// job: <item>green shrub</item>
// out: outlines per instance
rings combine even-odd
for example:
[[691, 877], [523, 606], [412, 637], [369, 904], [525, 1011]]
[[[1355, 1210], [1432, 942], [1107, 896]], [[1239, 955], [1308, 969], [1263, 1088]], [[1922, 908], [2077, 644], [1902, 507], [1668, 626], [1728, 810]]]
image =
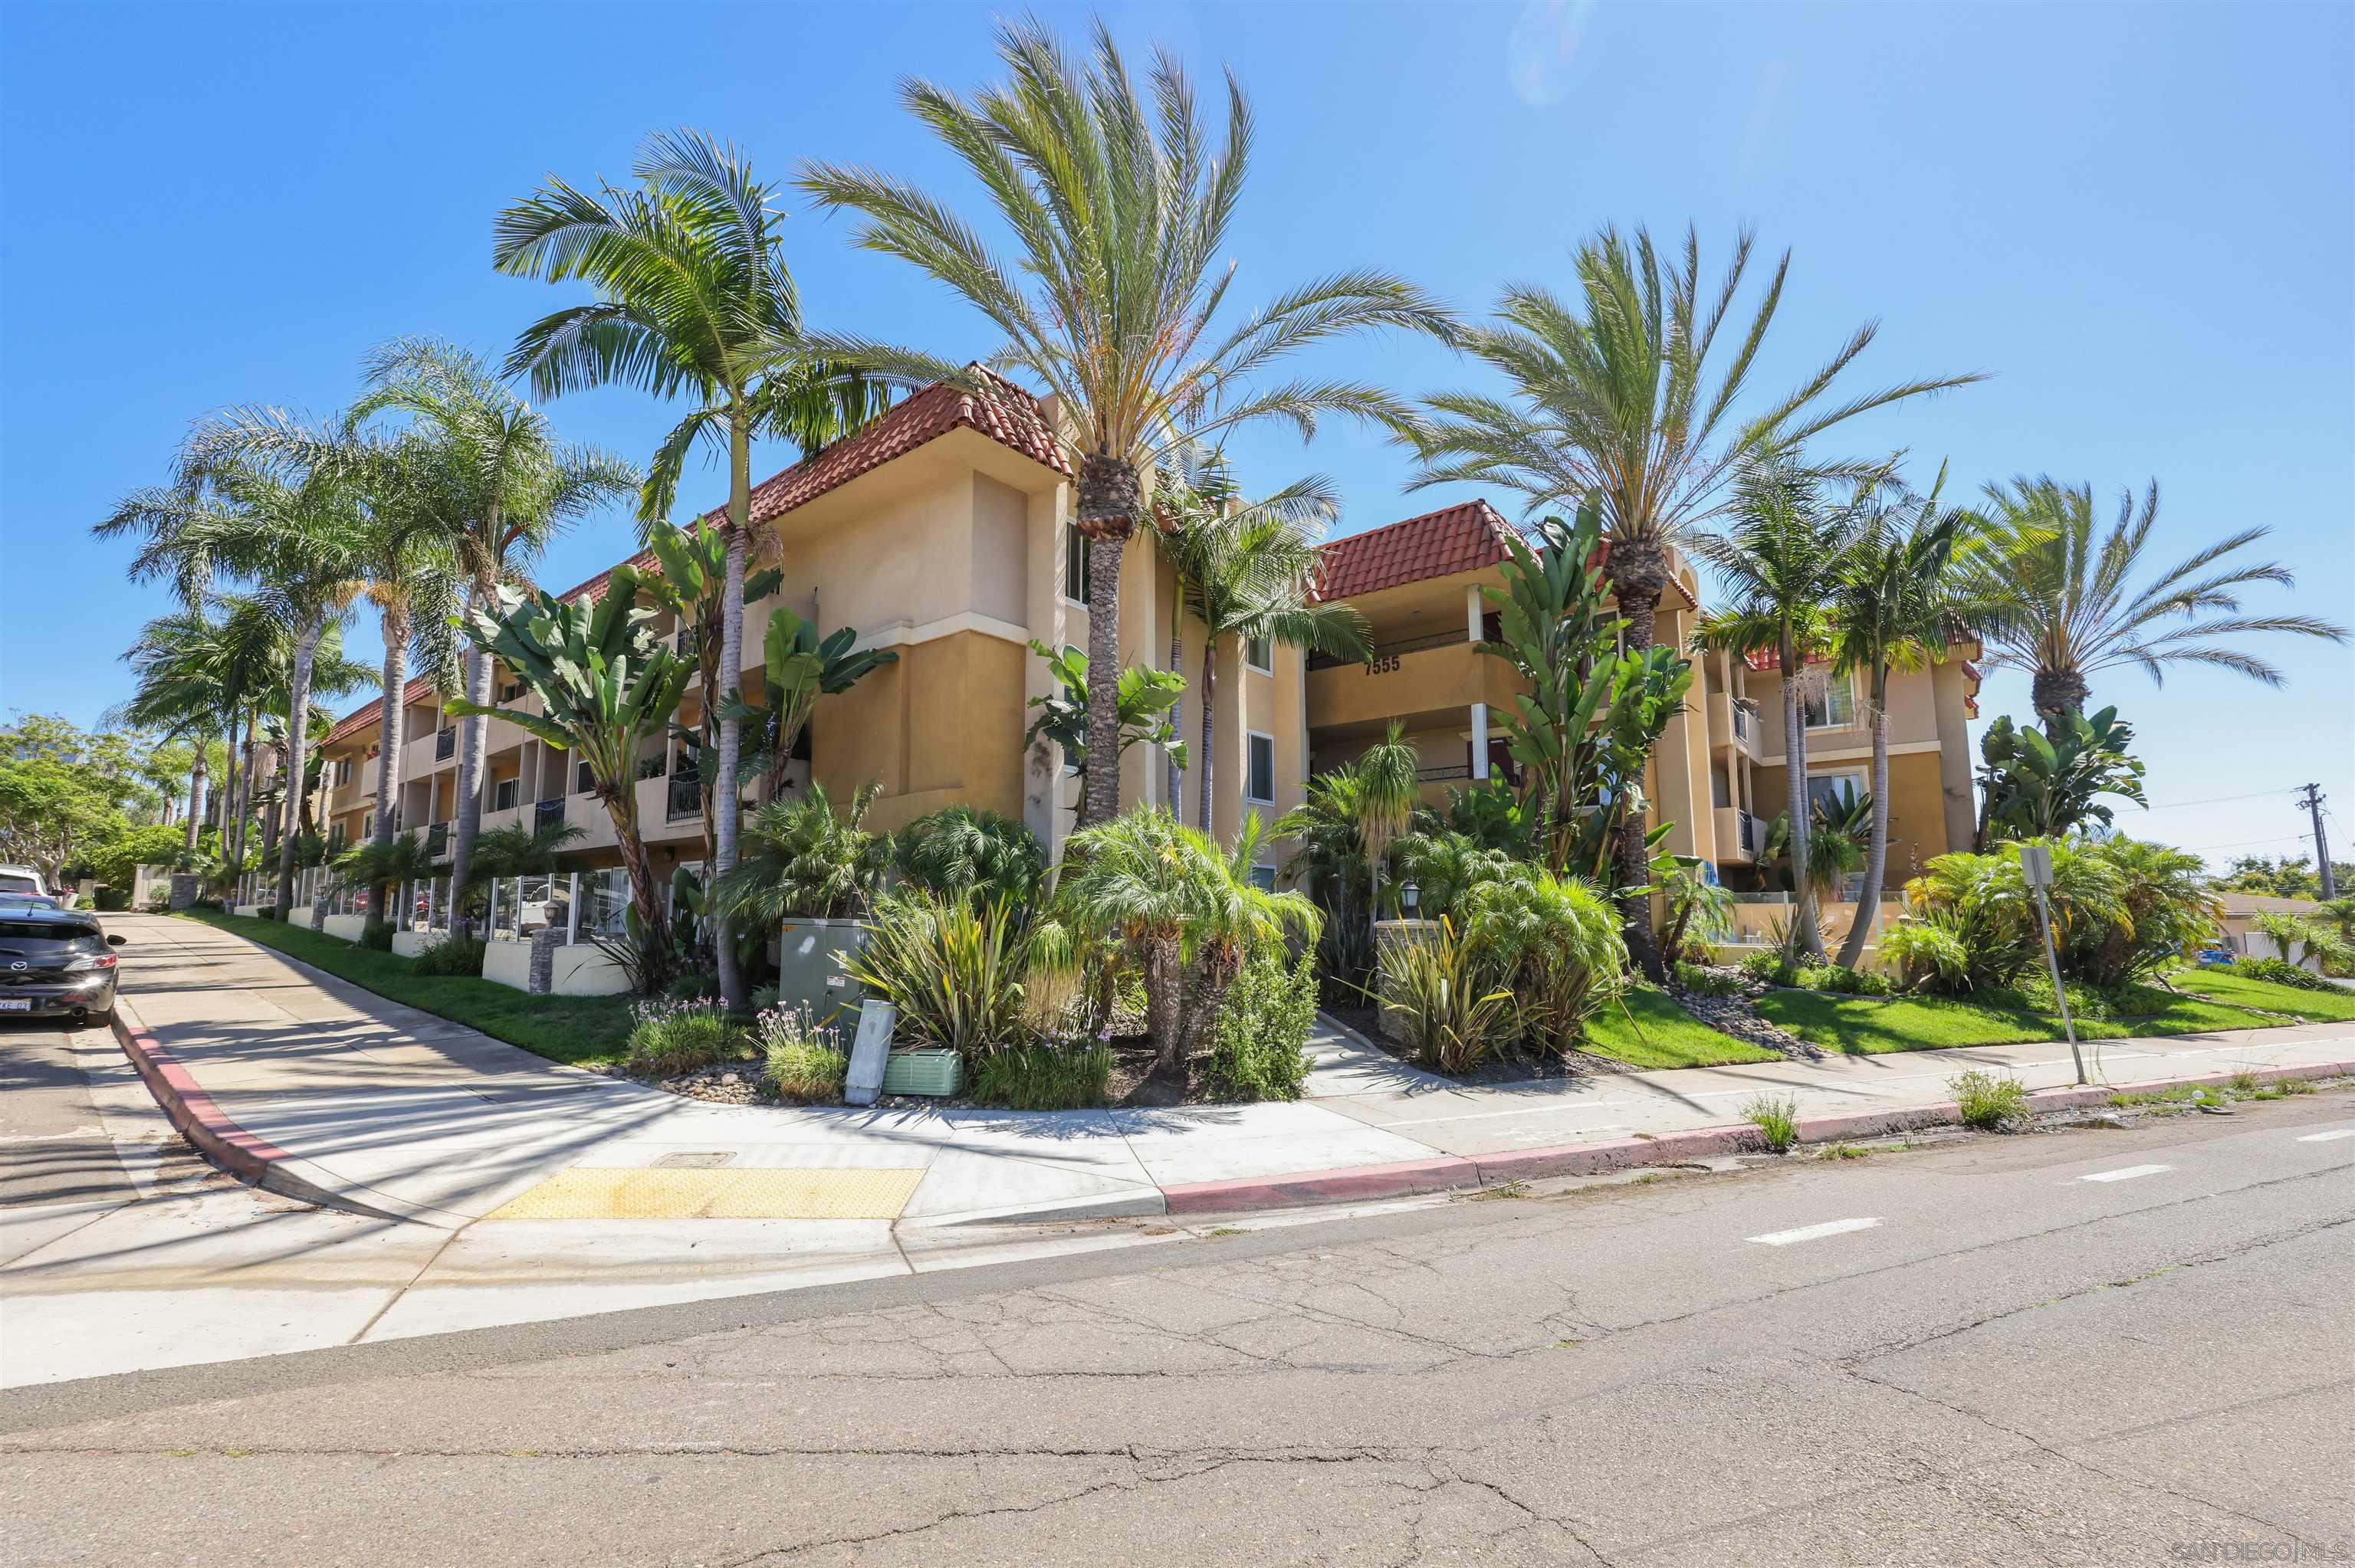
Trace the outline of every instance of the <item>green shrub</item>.
[[757, 1013], [751, 1031], [752, 1043], [764, 1057], [763, 1076], [783, 1098], [798, 1103], [840, 1103], [849, 1062], [835, 1029], [814, 1023], [806, 1009], [771, 1006]]
[[1959, 922], [1949, 911], [1931, 910], [1920, 915], [1905, 915], [1883, 929], [1879, 950], [1882, 960], [1895, 966], [1907, 990], [1923, 990], [1944, 994], [1957, 994], [1969, 989], [1970, 954]]
[[2326, 979], [2299, 966], [2277, 958], [2238, 958], [2229, 965], [2229, 972], [2248, 978], [2309, 991], [2337, 991]]
[[780, 1005], [782, 996], [781, 988], [773, 984], [756, 988], [751, 991], [751, 1002], [755, 1015], [773, 1010]]
[[1887, 979], [1875, 971], [1845, 968], [1835, 963], [1799, 968], [1796, 974], [1796, 984], [1803, 989], [1838, 994], [1881, 996], [1890, 994], [1891, 988]]
[[672, 1001], [693, 1001], [720, 996], [720, 988], [717, 973], [704, 972], [689, 972], [677, 975], [666, 989], [665, 995]]
[[1796, 1097], [1788, 1096], [1778, 1097], [1761, 1095], [1753, 1098], [1742, 1108], [1743, 1117], [1760, 1128], [1771, 1152], [1786, 1152], [1796, 1141]]
[[1465, 898], [1464, 942], [1473, 965], [1514, 998], [1511, 1021], [1522, 1040], [1544, 1047], [1565, 1049], [1581, 1039], [1585, 1019], [1625, 989], [1627, 962], [1617, 910], [1590, 884], [1576, 876], [1557, 877], [1538, 865], [1517, 864], [1509, 874], [1476, 885]]
[[359, 940], [360, 946], [377, 950], [389, 952], [392, 950], [394, 928], [390, 923], [378, 918], [370, 918], [364, 926]]
[[896, 1005], [899, 1029], [916, 1042], [955, 1049], [971, 1062], [991, 1052], [1028, 1044], [1033, 1033], [1028, 1012], [1026, 989], [1032, 941], [1016, 907], [1001, 902], [978, 907], [968, 898], [903, 890], [877, 903], [864, 946], [845, 955], [846, 969], [856, 980]]
[[1974, 1069], [1949, 1080], [1946, 1086], [1955, 1097], [1964, 1125], [1985, 1130], [2002, 1130], [2024, 1121], [2028, 1114], [2025, 1087], [2018, 1079], [2008, 1075], [1999, 1076]]
[[1399, 1014], [1404, 1027], [1404, 1043], [1421, 1065], [1444, 1073], [1464, 1073], [1476, 1065], [1512, 1033], [1513, 994], [1496, 984], [1448, 918], [1443, 917], [1435, 930], [1409, 932], [1381, 945], [1377, 966], [1378, 990], [1385, 1012]]
[[1315, 1020], [1319, 988], [1313, 952], [1305, 952], [1290, 969], [1271, 958], [1250, 961], [1230, 984], [1213, 1025], [1208, 1086], [1215, 1097], [1237, 1101], [1298, 1099], [1310, 1065], [1305, 1048]]
[[625, 1071], [643, 1076], [669, 1076], [699, 1069], [740, 1055], [741, 1047], [739, 1029], [716, 1001], [660, 1000], [638, 1002], [632, 1010], [636, 1022], [628, 1040]]
[[415, 972], [421, 975], [477, 976], [482, 974], [486, 950], [486, 941], [476, 938], [451, 936], [421, 950], [413, 961]]
[[1688, 991], [1703, 996], [1723, 997], [1739, 994], [1742, 989], [1740, 979], [1721, 969], [1707, 968], [1693, 963], [1679, 961], [1674, 965], [1674, 974], [1678, 985]]
[[973, 1095], [977, 1103], [1016, 1110], [1056, 1110], [1091, 1108], [1106, 1103], [1112, 1061], [1110, 1048], [1097, 1042], [1076, 1046], [1043, 1042], [992, 1052], [979, 1058], [974, 1066]]
[[1002, 900], [1019, 907], [1033, 899], [1044, 874], [1046, 855], [1035, 833], [1024, 823], [984, 809], [960, 804], [928, 812], [909, 822], [893, 839], [894, 857], [902, 874], [915, 886], [942, 895], [968, 897], [982, 903]]
[[1737, 966], [1742, 974], [1752, 981], [1771, 986], [1788, 987], [1797, 983], [1797, 968], [1779, 948], [1745, 954]]

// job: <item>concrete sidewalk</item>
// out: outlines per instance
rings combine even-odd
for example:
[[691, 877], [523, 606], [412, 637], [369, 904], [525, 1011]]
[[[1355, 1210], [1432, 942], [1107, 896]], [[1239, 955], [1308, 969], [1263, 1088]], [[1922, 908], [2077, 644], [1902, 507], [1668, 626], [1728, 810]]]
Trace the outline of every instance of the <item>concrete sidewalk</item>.
[[[119, 1051], [97, 1030], [74, 1037], [111, 1136], [140, 1191], [136, 1201], [0, 1213], [0, 1309], [8, 1347], [0, 1382], [13, 1384], [926, 1271], [1060, 1251], [1185, 1239], [1188, 1215], [1403, 1198], [1515, 1180], [1691, 1160], [1756, 1146], [1741, 1107], [1759, 1093], [1791, 1096], [1816, 1137], [1855, 1136], [1951, 1118], [1945, 1081], [1967, 1066], [2012, 1072], [2036, 1090], [2072, 1081], [2066, 1047], [2048, 1044], [1767, 1064], [1465, 1089], [1416, 1070], [1337, 1029], [1319, 1030], [1306, 1099], [1290, 1104], [1059, 1113], [812, 1109], [714, 1105], [552, 1064], [455, 1024], [393, 1003], [196, 921], [117, 916], [126, 944]], [[2255, 1071], [2318, 1075], [2355, 1066], [2355, 1026], [2331, 1025], [2103, 1044], [2098, 1062], [2118, 1086]], [[156, 1179], [166, 1114], [219, 1164], [270, 1191]]]

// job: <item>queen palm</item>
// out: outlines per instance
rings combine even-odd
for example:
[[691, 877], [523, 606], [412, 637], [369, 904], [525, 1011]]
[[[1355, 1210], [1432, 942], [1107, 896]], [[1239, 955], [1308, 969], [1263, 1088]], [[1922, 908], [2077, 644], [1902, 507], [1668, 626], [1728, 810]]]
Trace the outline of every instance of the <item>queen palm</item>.
[[1764, 652], [1774, 655], [1783, 685], [1785, 764], [1791, 875], [1797, 896], [1797, 941], [1808, 958], [1824, 955], [1809, 881], [1809, 824], [1802, 683], [1809, 662], [1829, 651], [1829, 629], [1825, 606], [1841, 581], [1860, 529], [1859, 507], [1828, 503], [1821, 495], [1821, 476], [1785, 459], [1753, 460], [1744, 464], [1735, 482], [1734, 515], [1725, 532], [1694, 537], [1694, 552], [1717, 569], [1729, 598], [1725, 608], [1703, 615], [1695, 638], [1700, 645], [1745, 657]]
[[2092, 485], [2064, 486], [2048, 476], [1987, 487], [1992, 512], [2030, 541], [2000, 567], [2019, 588], [2016, 609], [1986, 630], [1987, 666], [2030, 672], [2034, 710], [2049, 718], [2083, 712], [2093, 675], [2119, 665], [2138, 665], [2158, 683], [2171, 664], [2200, 664], [2230, 670], [2275, 687], [2284, 683], [2280, 670], [2235, 644], [2247, 636], [2278, 632], [2344, 642], [2347, 629], [2307, 615], [2247, 616], [2240, 613], [2240, 589], [2261, 582], [2294, 588], [2292, 573], [2277, 563], [2229, 559], [2269, 533], [2264, 526], [2241, 530], [2193, 552], [2137, 589], [2132, 588], [2159, 507], [2157, 482], [2152, 481], [2138, 507], [2131, 491], [2122, 496], [2115, 521], [2097, 543]]
[[1852, 969], [1860, 961], [1884, 884], [1891, 820], [1886, 700], [1891, 673], [1943, 662], [1950, 643], [2005, 613], [2016, 599], [2008, 576], [1996, 567], [2018, 550], [2018, 535], [1974, 512], [1938, 503], [1944, 471], [1926, 496], [1900, 492], [1870, 502], [1829, 603], [1834, 669], [1864, 675], [1872, 751], [1870, 793], [1872, 808], [1857, 914], [1838, 957], [1840, 966]]
[[[822, 206], [860, 213], [859, 244], [911, 261], [983, 313], [1005, 340], [989, 363], [1026, 370], [1058, 400], [1056, 438], [1077, 478], [1074, 524], [1089, 544], [1089, 754], [1115, 757], [1121, 566], [1126, 545], [1143, 512], [1142, 477], [1160, 455], [1261, 418], [1287, 418], [1307, 438], [1320, 415], [1336, 411], [1403, 429], [1411, 416], [1391, 395], [1363, 381], [1301, 378], [1255, 385], [1270, 365], [1319, 340], [1381, 325], [1446, 334], [1450, 318], [1425, 292], [1382, 270], [1351, 269], [1293, 288], [1238, 321], [1220, 317], [1233, 271], [1220, 263], [1247, 173], [1252, 121], [1246, 98], [1230, 76], [1223, 143], [1209, 143], [1188, 75], [1174, 57], [1156, 54], [1149, 98], [1140, 91], [1107, 28], [1098, 21], [1084, 67], [1038, 21], [1001, 23], [996, 49], [1010, 79], [969, 100], [921, 80], [903, 86], [902, 101], [980, 182], [987, 205], [1017, 242], [1018, 260], [1006, 262], [949, 207], [908, 183], [866, 167], [811, 164], [800, 183]], [[1099, 767], [1085, 778], [1081, 823], [1103, 824], [1118, 810], [1118, 769]], [[924, 355], [848, 344], [862, 361], [921, 375], [943, 368]]]
[[[1361, 660], [1369, 655], [1363, 616], [1348, 604], [1317, 602], [1316, 586], [1322, 531], [1337, 514], [1337, 501], [1327, 479], [1313, 474], [1256, 502], [1242, 503], [1225, 463], [1210, 459], [1188, 474], [1167, 473], [1153, 495], [1156, 544], [1172, 565], [1184, 607], [1206, 627], [1199, 688], [1201, 718], [1198, 828], [1212, 831], [1217, 647], [1222, 639], [1274, 643]], [[1182, 647], [1173, 628], [1172, 665], [1178, 664]]]
[[[725, 687], [703, 692], [702, 703], [721, 712], [711, 778], [717, 793], [711, 874], [723, 874], [737, 857], [741, 723], [729, 713], [741, 699], [743, 586], [749, 548], [751, 443], [762, 436], [791, 440], [806, 455], [863, 424], [888, 404], [890, 381], [865, 375], [813, 346], [776, 230], [772, 187], [759, 181], [738, 152], [698, 132], [681, 131], [647, 137], [634, 165], [640, 188], [589, 194], [560, 181], [501, 212], [496, 226], [494, 262], [504, 272], [551, 281], [580, 278], [598, 289], [599, 301], [549, 314], [522, 332], [506, 363], [510, 374], [527, 374], [539, 397], [622, 383], [666, 399], [686, 396], [696, 405], [659, 446], [640, 493], [639, 519], [645, 527], [668, 516], [686, 457], [703, 441], [725, 447], [730, 478], [719, 663]], [[748, 1006], [747, 986], [725, 926], [717, 935], [722, 996], [733, 1009]]]
[[[1526, 495], [1529, 508], [1593, 506], [1600, 515], [1608, 549], [1604, 567], [1633, 639], [1657, 641], [1656, 607], [1672, 577], [1672, 552], [1734, 502], [1734, 480], [1743, 464], [1776, 448], [1794, 448], [1843, 420], [1879, 408], [1980, 379], [1976, 374], [1913, 379], [1834, 400], [1832, 387], [1875, 338], [1875, 324], [1861, 325], [1806, 380], [1744, 414], [1735, 412], [1778, 308], [1791, 258], [1786, 250], [1728, 355], [1710, 357], [1747, 274], [1753, 238], [1742, 231], [1721, 280], [1704, 290], [1697, 233], [1689, 228], [1679, 259], [1664, 259], [1640, 227], [1631, 240], [1606, 226], [1576, 251], [1574, 301], [1527, 283], [1504, 290], [1493, 324], [1465, 330], [1462, 345], [1506, 377], [1505, 396], [1462, 391], [1428, 399], [1432, 417], [1416, 438], [1423, 466], [1410, 487], [1460, 482], [1500, 485]], [[1648, 903], [1634, 917], [1639, 941], [1649, 940]], [[1642, 835], [1645, 821], [1624, 822], [1622, 834]], [[1641, 861], [1638, 845], [1623, 852], [1623, 863]]]
[[217, 626], [203, 608], [186, 609], [149, 620], [123, 657], [133, 668], [136, 683], [133, 696], [108, 715], [109, 721], [156, 731], [162, 741], [191, 740], [185, 848], [192, 855], [197, 846], [199, 827], [206, 803], [208, 741], [220, 734], [229, 705], [218, 656]]
[[[410, 572], [396, 579], [389, 568], [411, 564], [400, 552], [386, 556], [376, 582], [403, 582], [405, 601], [426, 588], [424, 562], [442, 555], [455, 561], [470, 608], [494, 609], [502, 586], [528, 583], [530, 567], [551, 541], [571, 523], [636, 490], [640, 478], [631, 464], [594, 448], [560, 442], [544, 413], [509, 393], [488, 364], [471, 352], [438, 339], [396, 339], [375, 352], [365, 364], [371, 385], [355, 405], [354, 417], [405, 416], [413, 448], [411, 477], [420, 535]], [[462, 721], [451, 865], [453, 886], [466, 886], [481, 817], [481, 780], [491, 694], [492, 661], [479, 646], [464, 651], [464, 697], [475, 712]], [[383, 714], [388, 736], [399, 722], [400, 698], [396, 691]], [[467, 919], [453, 913], [453, 930], [463, 934]]]

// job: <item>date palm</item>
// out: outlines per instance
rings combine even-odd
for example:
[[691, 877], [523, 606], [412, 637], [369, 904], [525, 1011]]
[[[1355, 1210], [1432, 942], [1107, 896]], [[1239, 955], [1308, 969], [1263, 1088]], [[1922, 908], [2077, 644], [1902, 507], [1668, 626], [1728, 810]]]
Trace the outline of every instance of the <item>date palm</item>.
[[[798, 292], [783, 259], [771, 187], [757, 179], [742, 155], [698, 132], [681, 131], [647, 137], [634, 164], [639, 188], [590, 194], [559, 180], [498, 215], [493, 259], [500, 271], [553, 282], [578, 278], [596, 287], [598, 302], [558, 311], [524, 329], [506, 363], [544, 397], [619, 383], [696, 407], [661, 442], [639, 494], [639, 519], [645, 527], [668, 516], [687, 456], [700, 442], [724, 447], [729, 469], [723, 608], [718, 659], [725, 686], [703, 692], [703, 705], [721, 712], [712, 778], [718, 791], [710, 874], [722, 874], [737, 857], [741, 720], [727, 714], [741, 699], [752, 442], [762, 436], [790, 440], [806, 455], [860, 426], [888, 405], [891, 379], [865, 375], [818, 348], [805, 329]], [[717, 935], [722, 997], [736, 1010], [749, 1007], [748, 986], [725, 928]]]
[[1834, 669], [1864, 675], [1872, 753], [1869, 790], [1872, 807], [1858, 911], [1838, 955], [1838, 964], [1853, 969], [1860, 960], [1885, 881], [1891, 816], [1887, 695], [1891, 674], [1943, 662], [1952, 642], [2007, 613], [2017, 599], [2009, 577], [1998, 567], [2019, 549], [2018, 535], [1972, 511], [1938, 503], [1944, 471], [1926, 496], [1898, 491], [1869, 501], [1829, 605]]
[[[1365, 619], [1350, 605], [1318, 602], [1315, 591], [1322, 535], [1339, 509], [1329, 480], [1311, 474], [1258, 501], [1245, 503], [1227, 465], [1211, 456], [1184, 473], [1166, 470], [1153, 497], [1156, 543], [1174, 570], [1182, 603], [1206, 627], [1199, 688], [1201, 726], [1198, 827], [1206, 833], [1212, 830], [1217, 650], [1221, 638], [1263, 641], [1360, 660], [1369, 657]], [[1172, 666], [1178, 662], [1181, 645], [1173, 628]]]
[[[559, 441], [546, 415], [509, 392], [488, 364], [469, 351], [438, 339], [398, 339], [373, 353], [366, 366], [370, 384], [352, 410], [357, 419], [389, 415], [407, 419], [406, 434], [431, 457], [419, 456], [417, 482], [431, 502], [419, 554], [453, 558], [465, 588], [465, 603], [475, 609], [495, 607], [502, 586], [528, 584], [530, 567], [550, 542], [573, 522], [637, 490], [640, 476], [630, 463], [593, 448]], [[482, 813], [482, 779], [491, 694], [492, 661], [479, 645], [464, 651], [464, 696], [472, 714], [461, 723], [455, 823], [450, 844], [453, 886], [466, 885]], [[400, 714], [398, 693], [385, 713], [389, 736]], [[466, 917], [453, 913], [453, 933], [464, 934]]]
[[[1101, 21], [1084, 65], [1038, 21], [1001, 23], [996, 48], [1008, 79], [969, 99], [922, 80], [903, 83], [902, 102], [980, 183], [986, 204], [1018, 248], [1009, 262], [950, 207], [914, 185], [870, 168], [814, 163], [799, 183], [822, 207], [859, 213], [858, 244], [912, 262], [980, 312], [1005, 338], [989, 363], [1026, 370], [1059, 402], [1057, 438], [1077, 479], [1074, 524], [1089, 545], [1090, 754], [1115, 756], [1121, 565], [1143, 510], [1142, 477], [1161, 454], [1262, 418], [1287, 419], [1307, 439], [1319, 416], [1336, 411], [1401, 429], [1412, 416], [1391, 395], [1366, 382], [1338, 379], [1257, 380], [1274, 363], [1318, 341], [1380, 326], [1447, 334], [1451, 318], [1423, 291], [1380, 270], [1346, 270], [1287, 291], [1240, 320], [1220, 315], [1234, 272], [1220, 263], [1247, 174], [1253, 118], [1239, 83], [1227, 78], [1223, 141], [1211, 144], [1183, 64], [1158, 51], [1144, 92]], [[1106, 823], [1119, 810], [1118, 769], [1103, 767], [1085, 779], [1082, 825]], [[861, 361], [922, 375], [943, 368], [927, 357], [864, 343], [845, 344]]]
[[2344, 642], [2346, 628], [2303, 615], [2250, 616], [2240, 614], [2240, 590], [2261, 582], [2294, 588], [2292, 573], [2277, 563], [2230, 559], [2267, 535], [2266, 527], [2245, 528], [2205, 546], [2134, 588], [2159, 507], [2156, 480], [2137, 505], [2131, 491], [2122, 495], [2115, 521], [2097, 542], [2092, 486], [2064, 486], [2047, 476], [1987, 487], [1992, 512], [2031, 541], [2001, 567], [2020, 589], [2016, 610], [1987, 629], [1986, 666], [2028, 671], [2035, 711], [2049, 718], [2083, 712], [2094, 674], [2122, 665], [2138, 665], [2158, 684], [2171, 664], [2201, 664], [2232, 671], [2275, 687], [2284, 683], [2279, 669], [2236, 645], [2247, 636], [2277, 632]]
[[1735, 482], [1734, 516], [1724, 532], [1697, 536], [1691, 547], [1720, 574], [1729, 602], [1702, 617], [1695, 640], [1702, 647], [1743, 656], [1770, 652], [1775, 658], [1783, 692], [1785, 780], [1791, 881], [1798, 893], [1796, 938], [1806, 957], [1820, 959], [1824, 952], [1809, 882], [1810, 827], [1802, 685], [1808, 663], [1828, 652], [1830, 630], [1826, 608], [1846, 574], [1862, 524], [1859, 507], [1829, 503], [1821, 495], [1822, 476], [1786, 459], [1745, 462]]

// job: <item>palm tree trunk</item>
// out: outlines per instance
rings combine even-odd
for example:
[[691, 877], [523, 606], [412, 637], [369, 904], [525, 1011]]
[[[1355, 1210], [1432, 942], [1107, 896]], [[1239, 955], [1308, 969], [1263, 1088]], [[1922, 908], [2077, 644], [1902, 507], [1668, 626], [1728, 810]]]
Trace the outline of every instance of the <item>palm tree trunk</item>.
[[1082, 458], [1076, 490], [1075, 523], [1089, 544], [1089, 641], [1087, 752], [1093, 763], [1083, 777], [1078, 827], [1084, 828], [1108, 821], [1119, 813], [1121, 766], [1117, 692], [1120, 671], [1120, 577], [1126, 542], [1143, 508], [1140, 478], [1135, 465], [1124, 457], [1099, 450]]
[[1201, 736], [1199, 795], [1199, 828], [1207, 835], [1213, 831], [1212, 805], [1213, 801], [1216, 668], [1216, 632], [1206, 629], [1206, 635], [1201, 693]]
[[[1173, 611], [1173, 621], [1168, 668], [1173, 673], [1182, 673], [1182, 626], [1184, 611], [1182, 584], [1180, 584]], [[1167, 753], [1167, 780], [1169, 809], [1173, 817], [1183, 820], [1181, 778], [1175, 753], [1172, 749]]]
[[[707, 684], [703, 699], [708, 715], [715, 702], [721, 704], [716, 765], [703, 780], [703, 790], [715, 810], [715, 854], [706, 869], [707, 888], [736, 863], [741, 811], [736, 782], [741, 750], [741, 722], [730, 711], [739, 698], [742, 670], [743, 591], [749, 535], [750, 427], [741, 412], [730, 419], [730, 491], [721, 618], [719, 693]], [[750, 1012], [749, 988], [734, 946], [733, 922], [723, 913], [715, 913], [712, 920], [721, 999], [730, 1012]]]
[[316, 648], [324, 630], [324, 615], [314, 614], [305, 624], [294, 649], [291, 681], [286, 799], [289, 808], [289, 821], [280, 847], [276, 899], [282, 920], [291, 914], [294, 876], [295, 844], [304, 777], [308, 702]]
[[1787, 645], [1783, 659], [1786, 771], [1786, 806], [1790, 825], [1788, 839], [1799, 948], [1805, 957], [1821, 958], [1822, 948], [1807, 880], [1809, 817], [1806, 779], [1805, 723], [1798, 681], [1803, 666]]
[[192, 855], [197, 847], [200, 823], [205, 803], [208, 767], [205, 740], [200, 736], [195, 743], [195, 755], [190, 771], [187, 818], [185, 832], [185, 850]]
[[1183, 980], [1182, 952], [1175, 937], [1153, 937], [1146, 940], [1143, 965], [1147, 1004], [1147, 1028], [1156, 1050], [1156, 1073], [1183, 1069], [1185, 1042], [1180, 1029]]
[[[1619, 899], [1628, 955], [1655, 984], [1665, 984], [1667, 973], [1655, 934], [1650, 894], [1625, 890]], [[1648, 886], [1647, 823], [1645, 811], [1622, 808], [1617, 832], [1617, 879], [1623, 890], [1639, 889]], [[1620, 611], [1629, 623], [1627, 637], [1631, 647], [1651, 646], [1660, 589], [1644, 578], [1618, 586], [1615, 595]]]
[[241, 876], [248, 846], [250, 821], [255, 785], [256, 749], [254, 735], [259, 712], [250, 711], [244, 716], [242, 736], [238, 755], [238, 777], [233, 800], [233, 822], [235, 834], [233, 860]]
[[[450, 936], [460, 938], [471, 934], [471, 923], [463, 907], [463, 891], [466, 886], [481, 818], [480, 785], [487, 736], [487, 715], [479, 715], [461, 719], [455, 827], [451, 862]], [[492, 662], [481, 649], [469, 645], [465, 666], [466, 696], [470, 703], [487, 706], [491, 697]], [[480, 577], [473, 588], [472, 603], [496, 607], [496, 585], [488, 577]], [[498, 523], [496, 507], [489, 521], [490, 537], [497, 537]]]
[[1891, 808], [1888, 790], [1888, 745], [1885, 704], [1887, 668], [1875, 668], [1871, 683], [1872, 721], [1871, 787], [1873, 808], [1866, 869], [1857, 903], [1857, 915], [1837, 960], [1842, 968], [1854, 969], [1860, 962], [1865, 941], [1877, 912], [1886, 868]]
[[375, 789], [376, 819], [371, 841], [379, 847], [390, 845], [394, 796], [399, 776], [403, 696], [406, 682], [407, 620], [405, 612], [388, 607], [384, 612], [382, 634], [385, 644], [379, 711], [379, 742]]

